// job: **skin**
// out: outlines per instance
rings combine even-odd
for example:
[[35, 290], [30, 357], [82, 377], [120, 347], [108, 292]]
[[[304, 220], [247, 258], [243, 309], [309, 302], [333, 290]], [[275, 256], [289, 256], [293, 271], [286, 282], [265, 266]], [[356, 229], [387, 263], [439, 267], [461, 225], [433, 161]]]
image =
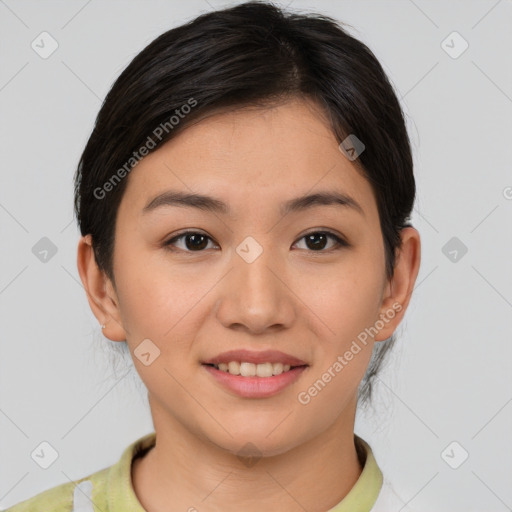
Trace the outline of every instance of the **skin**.
[[[128, 343], [136, 369], [147, 388], [157, 440], [155, 448], [133, 463], [132, 480], [137, 497], [148, 512], [165, 510], [234, 511], [326, 511], [341, 501], [359, 478], [361, 469], [353, 441], [358, 387], [368, 365], [373, 345], [392, 336], [408, 306], [420, 264], [420, 236], [415, 228], [404, 228], [393, 279], [386, 279], [384, 249], [376, 201], [371, 186], [342, 152], [323, 115], [312, 103], [295, 98], [278, 106], [218, 113], [191, 126], [143, 160], [132, 170], [117, 216], [114, 256], [115, 286], [96, 265], [88, 234], [78, 244], [78, 269], [92, 309], [108, 339]], [[239, 348], [254, 350], [277, 349], [306, 361], [310, 365], [297, 381], [277, 395], [261, 399], [242, 398], [222, 388], [200, 364], [221, 352]], [[403, 307], [306, 406], [297, 401], [297, 394], [308, 389], [351, 345], [354, 339], [397, 303]], [[219, 197], [233, 209], [230, 215], [168, 205], [143, 215], [142, 209], [154, 197], [169, 188]], [[277, 209], [281, 202], [307, 193], [334, 189], [348, 194], [361, 205], [364, 215], [351, 208], [323, 205], [282, 217]], [[351, 246], [334, 249], [336, 242], [328, 238], [318, 250], [303, 237], [322, 228], [341, 235]], [[175, 243], [175, 253], [163, 245], [184, 227], [208, 235], [201, 250], [185, 239]], [[235, 250], [248, 235], [256, 239], [264, 251], [253, 263], [247, 263]], [[132, 353], [146, 337], [159, 347], [160, 355], [147, 367]], [[239, 460], [236, 453], [250, 441], [262, 457], [250, 467]]]

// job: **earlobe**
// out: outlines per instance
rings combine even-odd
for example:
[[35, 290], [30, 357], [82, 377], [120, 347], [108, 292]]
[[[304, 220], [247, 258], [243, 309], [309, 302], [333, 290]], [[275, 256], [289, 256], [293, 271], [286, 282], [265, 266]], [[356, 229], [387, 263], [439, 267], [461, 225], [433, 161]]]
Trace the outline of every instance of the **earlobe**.
[[126, 332], [122, 325], [118, 302], [115, 291], [110, 280], [101, 269], [100, 270], [97, 264], [92, 245], [92, 236], [89, 234], [80, 238], [77, 251], [77, 265], [79, 274], [84, 288], [86, 292], [89, 304], [93, 313], [102, 327], [103, 334], [112, 341], [126, 341]]
[[419, 232], [414, 227], [407, 227], [402, 229], [401, 234], [401, 246], [397, 250], [393, 277], [388, 282], [382, 302], [380, 313], [380, 317], [384, 326], [375, 337], [375, 341], [383, 341], [389, 338], [396, 329], [403, 318], [410, 301], [419, 270], [421, 257], [421, 245]]

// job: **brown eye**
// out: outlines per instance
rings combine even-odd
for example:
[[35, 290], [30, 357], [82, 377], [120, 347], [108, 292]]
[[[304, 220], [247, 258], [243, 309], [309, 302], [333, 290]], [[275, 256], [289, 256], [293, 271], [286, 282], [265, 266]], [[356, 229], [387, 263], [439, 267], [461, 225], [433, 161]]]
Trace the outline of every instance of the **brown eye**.
[[[316, 231], [303, 236], [300, 240], [306, 240], [306, 248], [314, 252], [327, 252], [332, 249], [337, 249], [343, 246], [348, 246], [348, 244], [341, 238], [333, 233], [324, 231]], [[328, 249], [324, 251], [324, 250], [328, 243], [329, 238], [334, 241], [334, 245]]]
[[164, 245], [174, 251], [174, 247], [177, 242], [183, 240], [185, 245], [177, 248], [189, 252], [200, 252], [207, 247], [207, 242], [212, 239], [204, 234], [199, 232], [189, 231], [176, 236], [167, 241]]

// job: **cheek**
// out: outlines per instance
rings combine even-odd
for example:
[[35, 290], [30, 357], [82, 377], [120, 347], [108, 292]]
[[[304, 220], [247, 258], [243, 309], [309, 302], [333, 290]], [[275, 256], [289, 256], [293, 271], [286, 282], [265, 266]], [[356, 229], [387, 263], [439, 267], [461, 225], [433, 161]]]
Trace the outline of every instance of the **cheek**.
[[[198, 328], [193, 316], [200, 311], [198, 303], [207, 290], [206, 285], [194, 288], [186, 277], [182, 275], [167, 274], [156, 264], [136, 265], [136, 257], [123, 259], [115, 276], [119, 276], [118, 294], [121, 306], [122, 321], [127, 330], [127, 339], [136, 369], [147, 388], [156, 396], [163, 392], [187, 401], [182, 389], [170, 375], [174, 376], [184, 385], [192, 374], [191, 370], [197, 363], [190, 353], [190, 340], [194, 339], [194, 328]], [[142, 355], [148, 352], [150, 361], [144, 361]], [[194, 384], [188, 383], [186, 387], [192, 389]]]
[[360, 253], [338, 273], [333, 273], [326, 283], [323, 294], [318, 299], [318, 311], [322, 312], [321, 316], [325, 322], [335, 334], [335, 338], [340, 342], [346, 342], [355, 337], [368, 326], [372, 325], [378, 317], [384, 282], [384, 264], [370, 255]]
[[187, 316], [207, 290], [203, 290], [197, 283], [193, 284], [183, 276], [169, 275], [158, 272], [157, 268], [147, 265], [146, 268], [132, 273], [127, 273], [118, 289], [122, 306], [123, 323], [128, 327], [131, 337], [146, 337], [158, 340], [163, 344], [166, 339], [172, 336], [175, 331], [179, 330], [183, 318]]
[[302, 394], [297, 397], [299, 403], [305, 407], [304, 413], [314, 421], [319, 421], [323, 424], [331, 424], [356, 396], [358, 387], [364, 375], [370, 360], [374, 343], [368, 329], [375, 324], [379, 312], [381, 282], [376, 271], [369, 271], [363, 274], [354, 272], [330, 283], [324, 298], [320, 316], [329, 329], [325, 331], [329, 335], [319, 341], [316, 357], [317, 364], [312, 367], [312, 371], [301, 390]]
[[161, 339], [198, 300], [197, 282], [191, 285], [190, 277], [169, 265], [165, 258], [165, 250], [148, 250], [141, 241], [137, 242], [129, 237], [126, 233], [119, 232], [116, 243], [115, 262], [115, 271], [118, 293], [123, 324], [127, 329], [129, 337], [134, 344], [138, 339], [150, 338]]

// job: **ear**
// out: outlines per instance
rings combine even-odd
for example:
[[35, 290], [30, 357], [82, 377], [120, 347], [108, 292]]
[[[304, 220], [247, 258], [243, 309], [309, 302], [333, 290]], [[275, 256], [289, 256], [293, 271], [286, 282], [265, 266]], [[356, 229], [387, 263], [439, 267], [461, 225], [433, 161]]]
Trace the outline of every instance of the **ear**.
[[105, 336], [113, 341], [126, 341], [126, 333], [122, 324], [119, 307], [119, 303], [115, 289], [111, 281], [102, 270], [100, 270], [97, 264], [92, 245], [92, 236], [89, 234], [79, 239], [77, 254], [77, 266], [80, 277], [87, 295], [88, 301], [92, 311], [100, 323], [106, 326], [102, 331]]
[[401, 245], [397, 250], [393, 277], [388, 280], [383, 296], [381, 306], [379, 319], [385, 324], [375, 337], [373, 341], [383, 341], [389, 338], [397, 328], [403, 317], [410, 301], [415, 282], [419, 271], [421, 247], [420, 236], [417, 230], [412, 227], [406, 227], [401, 230]]

